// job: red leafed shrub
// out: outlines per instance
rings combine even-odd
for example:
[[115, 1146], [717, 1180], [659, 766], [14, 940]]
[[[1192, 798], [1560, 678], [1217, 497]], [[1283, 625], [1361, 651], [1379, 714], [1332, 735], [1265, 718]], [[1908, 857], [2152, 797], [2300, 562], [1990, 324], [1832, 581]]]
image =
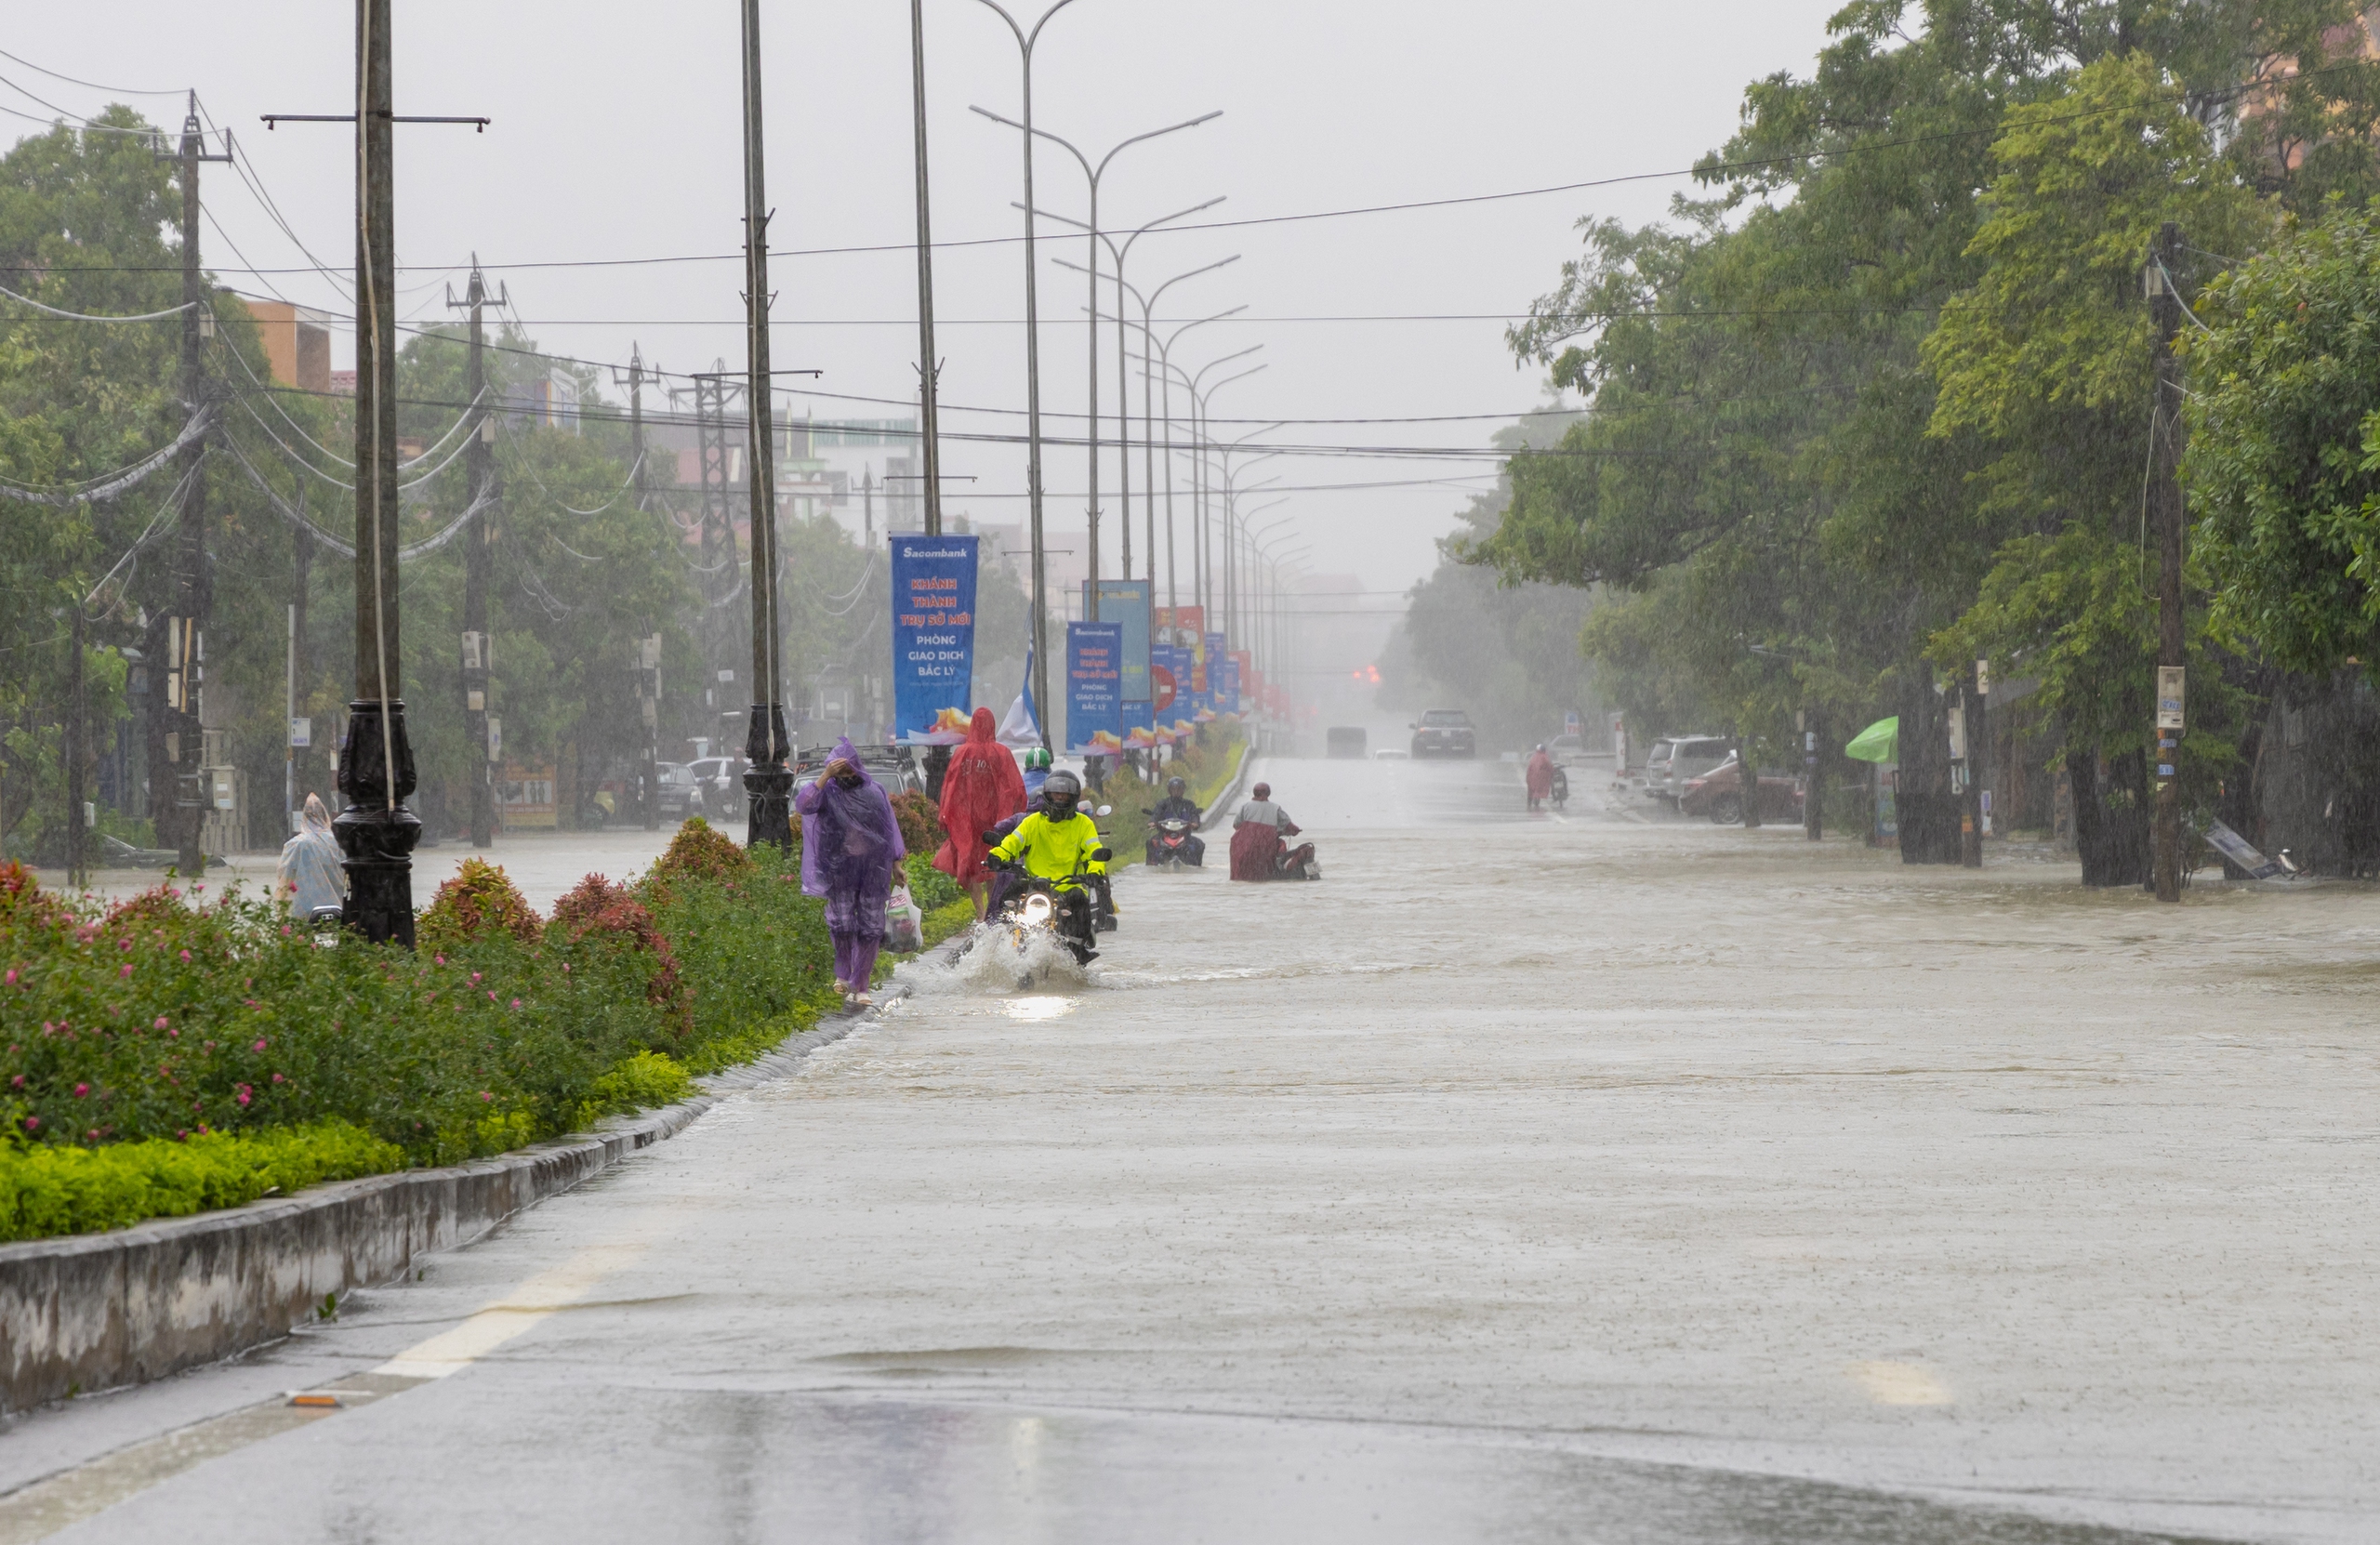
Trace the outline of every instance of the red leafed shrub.
[[425, 950], [453, 949], [473, 939], [503, 933], [525, 944], [536, 942], [541, 933], [541, 919], [502, 869], [475, 857], [465, 860], [456, 876], [441, 885], [430, 907], [421, 915], [416, 927], [418, 944]]
[[742, 880], [753, 871], [752, 858], [735, 842], [697, 816], [684, 822], [654, 868], [654, 877], [680, 876], [707, 879]]
[[650, 912], [626, 886], [614, 884], [600, 875], [590, 874], [555, 904], [552, 927], [568, 944], [599, 947], [606, 956], [650, 956], [631, 968], [644, 972], [643, 997], [663, 1010], [668, 1035], [681, 1038], [692, 1030], [692, 1000], [668, 942]]
[[17, 861], [0, 862], [0, 931], [34, 931], [60, 927], [73, 921], [72, 910], [40, 889], [33, 872]]
[[892, 798], [890, 802], [898, 821], [907, 853], [932, 856], [948, 835], [940, 823], [936, 804], [920, 791], [908, 791]]

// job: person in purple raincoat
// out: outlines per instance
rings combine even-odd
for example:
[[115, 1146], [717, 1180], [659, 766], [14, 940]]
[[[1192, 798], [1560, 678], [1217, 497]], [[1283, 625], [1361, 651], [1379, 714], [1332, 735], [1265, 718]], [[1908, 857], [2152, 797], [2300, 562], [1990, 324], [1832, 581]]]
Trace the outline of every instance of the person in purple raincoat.
[[796, 807], [803, 821], [802, 884], [805, 894], [826, 899], [826, 918], [834, 947], [837, 984], [849, 1007], [868, 1007], [871, 971], [885, 934], [888, 902], [895, 867], [906, 855], [906, 844], [888, 797], [861, 764], [847, 736], [839, 741], [821, 776], [797, 795]]

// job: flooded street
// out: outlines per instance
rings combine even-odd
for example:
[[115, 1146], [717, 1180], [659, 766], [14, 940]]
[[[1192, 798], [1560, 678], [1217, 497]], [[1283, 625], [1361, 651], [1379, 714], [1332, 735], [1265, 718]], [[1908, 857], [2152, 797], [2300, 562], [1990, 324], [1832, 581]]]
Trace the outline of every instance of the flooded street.
[[56, 1538], [82, 1541], [411, 1539], [467, 1515], [480, 1538], [899, 1540], [2099, 1541], [2154, 1536], [2347, 1542], [2380, 1529], [2373, 986], [2380, 984], [2380, 894], [2351, 885], [2202, 889], [2162, 911], [2137, 892], [2084, 893], [2069, 865], [1999, 859], [1982, 873], [1903, 867], [1892, 854], [1610, 811], [1584, 769], [1567, 816], [1528, 816], [1511, 764], [1302, 761], [1260, 769], [1321, 852], [1322, 883], [1262, 887], [1133, 870], [1116, 889], [1123, 924], [1082, 985], [1019, 995], [932, 961], [903, 967], [907, 1000], [648, 1153], [262, 1357], [42, 1419], [11, 1437], [66, 1456], [395, 1358], [459, 1326], [485, 1326], [456, 1374], [190, 1469]]

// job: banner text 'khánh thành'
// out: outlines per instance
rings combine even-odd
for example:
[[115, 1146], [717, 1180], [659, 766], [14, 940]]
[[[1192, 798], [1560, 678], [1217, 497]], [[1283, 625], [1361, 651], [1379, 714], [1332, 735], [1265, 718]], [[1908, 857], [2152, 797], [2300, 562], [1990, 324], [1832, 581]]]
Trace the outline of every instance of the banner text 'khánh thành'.
[[1149, 723], [1153, 693], [1150, 682], [1152, 631], [1151, 588], [1148, 580], [1104, 579], [1097, 582], [1098, 615], [1099, 621], [1118, 624], [1122, 630], [1119, 693], [1123, 724], [1127, 729]]
[[1094, 755], [1116, 755], [1123, 749], [1119, 690], [1122, 629], [1117, 623], [1068, 622], [1067, 627], [1067, 667], [1068, 697], [1065, 739], [1068, 751]]
[[970, 717], [979, 537], [970, 535], [930, 536], [914, 534], [891, 535], [892, 645], [894, 706], [893, 740], [914, 744], [956, 745], [966, 739]]

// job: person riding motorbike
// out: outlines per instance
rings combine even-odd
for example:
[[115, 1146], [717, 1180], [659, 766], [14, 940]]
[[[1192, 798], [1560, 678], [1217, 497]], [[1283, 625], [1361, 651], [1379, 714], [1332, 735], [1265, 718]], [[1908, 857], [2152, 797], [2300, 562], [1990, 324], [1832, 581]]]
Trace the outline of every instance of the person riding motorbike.
[[1555, 767], [1545, 744], [1538, 744], [1525, 770], [1528, 811], [1535, 812], [1540, 810], [1544, 799], [1551, 795], [1554, 780]]
[[1051, 772], [1043, 784], [1040, 801], [991, 851], [987, 858], [995, 865], [1052, 882], [1090, 876], [1087, 883], [1056, 886], [1056, 903], [1078, 919], [1078, 932], [1090, 937], [1104, 908], [1105, 863], [1091, 856], [1104, 845], [1094, 820], [1078, 809], [1082, 786], [1075, 773], [1063, 770]]
[[[1194, 832], [1203, 816], [1201, 810], [1186, 797], [1186, 782], [1178, 775], [1168, 780], [1167, 796], [1152, 811], [1150, 820], [1153, 829], [1158, 823], [1170, 819], [1188, 821], [1194, 831], [1184, 838], [1177, 852], [1183, 862], [1192, 866], [1202, 866], [1205, 844]], [[1159, 848], [1160, 835], [1153, 830], [1147, 845], [1147, 862], [1153, 866], [1164, 862], [1166, 855]]]
[[1252, 790], [1253, 798], [1236, 813], [1231, 849], [1231, 878], [1235, 880], [1268, 880], [1286, 878], [1305, 878], [1305, 865], [1314, 858], [1314, 844], [1306, 842], [1292, 852], [1284, 839], [1302, 831], [1283, 808], [1272, 801], [1270, 784], [1258, 783]]

